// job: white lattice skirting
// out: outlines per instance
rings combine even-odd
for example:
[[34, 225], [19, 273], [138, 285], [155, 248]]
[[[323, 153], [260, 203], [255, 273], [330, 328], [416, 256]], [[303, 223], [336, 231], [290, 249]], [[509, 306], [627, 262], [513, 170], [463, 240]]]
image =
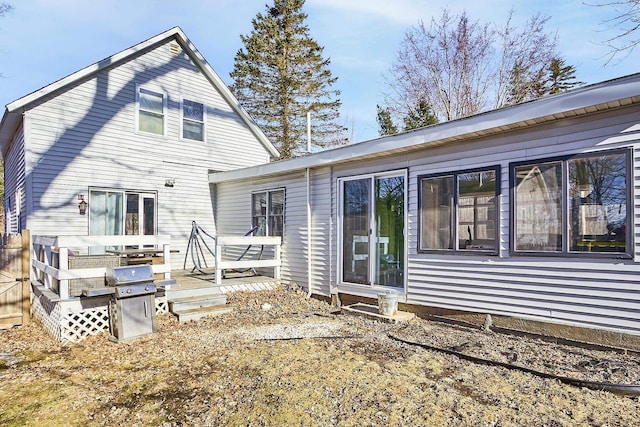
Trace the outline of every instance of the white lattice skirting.
[[61, 318], [61, 307], [59, 303], [51, 301], [46, 296], [41, 294], [39, 296], [35, 291], [32, 295], [32, 303], [31, 308], [32, 312], [32, 316], [40, 322], [48, 333], [58, 341], [62, 341], [61, 334], [60, 324]]
[[[58, 341], [76, 343], [86, 338], [110, 330], [108, 300], [104, 299], [102, 304], [86, 308], [80, 308], [63, 301], [52, 301], [45, 291], [34, 289], [32, 305], [32, 314], [44, 327], [46, 331]], [[168, 302], [166, 296], [155, 298], [156, 315], [168, 313]]]
[[279, 286], [279, 282], [272, 280], [268, 281], [251, 283], [243, 283], [224, 285], [220, 285], [220, 293], [230, 293], [238, 291], [250, 291], [271, 290], [275, 289]]

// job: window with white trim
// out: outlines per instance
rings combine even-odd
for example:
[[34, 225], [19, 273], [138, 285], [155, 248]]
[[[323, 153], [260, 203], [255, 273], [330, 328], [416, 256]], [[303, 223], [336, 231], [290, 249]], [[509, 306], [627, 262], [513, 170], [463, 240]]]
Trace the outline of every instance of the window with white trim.
[[275, 190], [269, 190], [252, 193], [252, 224], [255, 229], [254, 235], [269, 236], [283, 236], [284, 222], [284, 215], [285, 193], [285, 189], [279, 189]]
[[163, 93], [147, 89], [143, 87], [138, 87], [137, 92], [137, 97], [138, 131], [161, 135], [165, 135], [165, 123], [167, 99], [165, 94]]
[[443, 251], [464, 252], [477, 251], [498, 253], [498, 204], [500, 167], [496, 166], [490, 168], [418, 177], [420, 194], [419, 203], [420, 220], [419, 251]]
[[182, 138], [197, 141], [205, 141], [205, 108], [204, 104], [199, 102], [183, 99], [182, 104]]
[[588, 254], [598, 256], [631, 257], [632, 244], [631, 219], [630, 150], [616, 150], [605, 152], [511, 164], [512, 199], [512, 253], [517, 254]]

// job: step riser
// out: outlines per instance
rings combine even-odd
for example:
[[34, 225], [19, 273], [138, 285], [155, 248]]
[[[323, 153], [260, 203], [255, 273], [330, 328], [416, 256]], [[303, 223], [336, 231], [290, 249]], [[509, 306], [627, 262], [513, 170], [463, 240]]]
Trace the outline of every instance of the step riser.
[[217, 296], [221, 294], [220, 289], [216, 287], [217, 288], [209, 288], [187, 289], [166, 289], [166, 294], [169, 301], [174, 300], [182, 298], [193, 297], [213, 297]]
[[226, 300], [227, 300], [225, 295], [221, 295], [214, 298], [205, 298], [193, 301], [181, 301], [179, 300], [169, 301], [170, 311], [175, 312], [173, 311], [187, 310], [201, 308], [205, 307], [209, 307], [226, 304]]
[[227, 307], [223, 308], [218, 308], [214, 310], [210, 311], [203, 311], [192, 313], [173, 313], [176, 315], [179, 322], [184, 322], [201, 319], [201, 318], [209, 316], [215, 316], [222, 315], [228, 313], [232, 311], [232, 307]]

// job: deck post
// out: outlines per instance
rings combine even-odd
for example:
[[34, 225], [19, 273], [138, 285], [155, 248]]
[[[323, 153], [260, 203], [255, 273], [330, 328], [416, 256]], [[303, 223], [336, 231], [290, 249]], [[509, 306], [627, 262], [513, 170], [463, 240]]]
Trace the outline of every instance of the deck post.
[[[69, 269], [68, 248], [59, 248], [58, 264], [57, 268], [59, 272], [65, 272]], [[61, 300], [65, 300], [69, 299], [69, 279], [62, 279], [58, 281], [59, 285], [59, 289], [58, 290]]]
[[[45, 246], [43, 254], [44, 255], [43, 262], [48, 266], [53, 266], [53, 248], [50, 246]], [[53, 289], [53, 278], [50, 272], [44, 271], [44, 287], [47, 289]]]
[[222, 246], [220, 243], [220, 239], [219, 236], [216, 240], [215, 249], [215, 283], [217, 286], [221, 286], [222, 274], [222, 270], [221, 266], [222, 260]]
[[277, 262], [277, 264], [274, 268], [274, 277], [276, 280], [280, 280], [281, 276], [281, 242], [279, 242], [275, 247], [274, 253], [274, 257]]
[[[170, 265], [170, 244], [163, 244], [163, 264], [168, 265]], [[166, 280], [171, 278], [171, 274], [170, 271], [164, 273], [164, 279]]]

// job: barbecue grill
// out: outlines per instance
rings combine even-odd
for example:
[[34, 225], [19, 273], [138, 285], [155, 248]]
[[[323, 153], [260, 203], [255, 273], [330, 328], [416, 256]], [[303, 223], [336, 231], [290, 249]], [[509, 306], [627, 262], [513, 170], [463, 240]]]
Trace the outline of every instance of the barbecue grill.
[[155, 277], [150, 265], [135, 265], [131, 266], [108, 268], [106, 277], [108, 285], [115, 289], [109, 304], [109, 311], [111, 334], [111, 338], [117, 342], [129, 340], [157, 331], [156, 324], [155, 298], [156, 288], [154, 281]]

